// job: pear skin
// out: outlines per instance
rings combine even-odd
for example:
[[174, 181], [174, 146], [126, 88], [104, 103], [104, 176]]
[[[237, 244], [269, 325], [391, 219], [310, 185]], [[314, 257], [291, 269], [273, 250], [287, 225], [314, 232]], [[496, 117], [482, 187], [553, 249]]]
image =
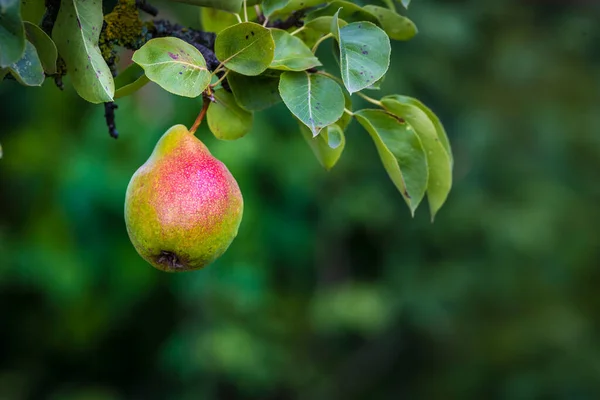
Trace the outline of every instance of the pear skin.
[[139, 254], [157, 269], [168, 272], [180, 272], [200, 269], [211, 263], [225, 252], [237, 234], [243, 212], [243, 198], [237, 182], [224, 164], [213, 156], [205, 145], [182, 125], [175, 125], [162, 136], [148, 160], [135, 172], [127, 188], [125, 204], [125, 222], [130, 239]]

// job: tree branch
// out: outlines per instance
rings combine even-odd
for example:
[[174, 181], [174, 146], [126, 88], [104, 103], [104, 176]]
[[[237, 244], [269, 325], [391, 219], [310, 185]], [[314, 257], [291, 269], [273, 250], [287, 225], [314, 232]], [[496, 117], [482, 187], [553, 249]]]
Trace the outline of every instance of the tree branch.
[[135, 3], [136, 3], [136, 7], [141, 10], [154, 17], [158, 15], [159, 11], [157, 8], [146, 2], [146, 0], [136, 0]]
[[105, 114], [104, 114], [108, 128], [109, 135], [114, 138], [117, 139], [119, 135], [116, 127], [115, 118], [115, 114], [114, 110], [119, 107], [113, 102], [104, 103], [105, 110]]

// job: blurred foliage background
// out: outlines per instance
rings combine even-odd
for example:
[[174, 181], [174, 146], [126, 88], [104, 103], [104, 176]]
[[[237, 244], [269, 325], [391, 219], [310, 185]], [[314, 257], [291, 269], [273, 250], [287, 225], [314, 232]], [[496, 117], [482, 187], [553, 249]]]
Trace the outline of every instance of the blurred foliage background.
[[[146, 264], [129, 243], [123, 220], [123, 198], [130, 175], [146, 160], [159, 136], [174, 123], [192, 124], [201, 101], [178, 98], [151, 84], [134, 96], [118, 101], [117, 122], [121, 137], [116, 141], [108, 137], [102, 107], [83, 102], [70, 87], [61, 93], [49, 80], [41, 89], [26, 89], [6, 80], [0, 86], [0, 140], [5, 151], [0, 167], [0, 399], [104, 400], [121, 399], [552, 399], [600, 399], [600, 76], [600, 4], [592, 1], [544, 1], [414, 0], [408, 14], [421, 30], [413, 41], [394, 44], [392, 67], [381, 94], [401, 93], [416, 96], [438, 113], [448, 130], [455, 154], [454, 189], [433, 225], [424, 204], [413, 219], [383, 169], [369, 137], [355, 121], [348, 132], [345, 154], [330, 174], [321, 169], [283, 105], [257, 115], [252, 133], [237, 142], [218, 142], [204, 126], [198, 135], [236, 176], [245, 197], [245, 214], [238, 237], [224, 256], [202, 272], [165, 275]], [[192, 6], [157, 3], [164, 16], [198, 27]], [[329, 62], [329, 46], [321, 46], [319, 55]]]

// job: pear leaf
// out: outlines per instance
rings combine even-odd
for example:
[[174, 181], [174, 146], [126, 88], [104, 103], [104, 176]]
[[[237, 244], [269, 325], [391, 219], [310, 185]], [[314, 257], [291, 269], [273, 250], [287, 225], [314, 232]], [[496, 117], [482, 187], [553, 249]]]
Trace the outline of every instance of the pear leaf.
[[138, 65], [139, 64], [132, 63], [115, 78], [115, 85], [116, 89], [114, 99], [127, 96], [137, 91], [138, 90], [150, 81], [144, 72], [143, 68]]
[[35, 24], [40, 23], [45, 12], [45, 6], [44, 1], [38, 0], [21, 0], [21, 16], [23, 21], [29, 21]]
[[101, 0], [62, 0], [52, 35], [59, 53], [65, 61], [73, 85], [78, 94], [87, 101], [94, 103], [108, 102], [113, 100], [114, 90], [114, 83], [110, 69], [103, 58], [98, 46], [98, 42], [103, 23], [102, 4]]
[[25, 40], [25, 34], [23, 26], [23, 22], [21, 16], [21, 4], [20, 0], [0, 0], [0, 68], [16, 63], [22, 56], [25, 50], [26, 45]]
[[308, 23], [318, 18], [325, 17], [331, 17], [338, 14], [338, 18], [346, 22], [346, 23], [367, 21], [375, 24], [379, 24], [378, 18], [365, 8], [363, 8], [353, 3], [346, 1], [333, 1], [326, 6], [315, 10], [307, 14], [304, 22]]
[[210, 8], [221, 10], [233, 13], [239, 13], [242, 7], [243, 0], [171, 0], [173, 1], [190, 4], [192, 5]]
[[327, 1], [321, 0], [289, 0], [285, 6], [281, 8], [278, 8], [271, 13], [271, 19], [274, 19], [276, 17], [280, 17], [290, 15], [290, 14], [299, 10], [314, 7], [322, 4]]
[[58, 55], [56, 46], [52, 40], [43, 30], [33, 23], [25, 21], [24, 25], [26, 32], [27, 39], [32, 43], [36, 50], [44, 70], [47, 74], [55, 74], [57, 70], [56, 65]]
[[363, 8], [377, 17], [381, 26], [391, 39], [395, 40], [404, 41], [411, 39], [417, 34], [417, 26], [409, 19], [387, 8], [373, 5], [368, 5]]
[[280, 102], [281, 100], [278, 87], [279, 83], [279, 77], [275, 77], [263, 75], [255, 76], [245, 76], [231, 71], [227, 76], [227, 80], [238, 104], [244, 109], [248, 111], [258, 111], [266, 109]]
[[371, 22], [354, 22], [340, 28], [339, 9], [332, 20], [331, 31], [338, 41], [340, 60], [340, 68], [342, 79], [346, 88], [351, 94], [372, 85], [386, 74], [390, 62], [391, 48], [389, 39], [386, 33]]
[[341, 127], [336, 124], [330, 125], [321, 131], [320, 135], [313, 137], [310, 130], [304, 125], [300, 123], [300, 129], [301, 133], [321, 165], [328, 171], [332, 169], [340, 158], [345, 146], [345, 136]]
[[41, 63], [35, 48], [31, 43], [27, 41], [25, 51], [22, 57], [15, 63], [9, 66], [8, 68], [11, 73], [17, 80], [20, 84], [27, 86], [41, 86], [45, 78], [44, 71]]
[[438, 138], [440, 142], [446, 151], [449, 157], [451, 164], [453, 164], [453, 156], [449, 140], [446, 132], [441, 122], [434, 112], [420, 101], [414, 98], [406, 96], [398, 95], [392, 95], [384, 97], [387, 99], [393, 99], [399, 101], [399, 102], [413, 105], [421, 109], [429, 118], [435, 127]]
[[215, 43], [215, 53], [217, 57], [227, 68], [244, 75], [252, 76], [259, 75], [267, 69], [273, 60], [274, 54], [275, 44], [270, 30], [258, 24], [251, 22], [245, 22], [230, 27], [220, 32], [217, 36]]
[[246, 135], [251, 129], [253, 122], [253, 113], [245, 110], [240, 107], [232, 94], [223, 89], [219, 89], [214, 92], [215, 101], [210, 103], [207, 113], [207, 119], [209, 128], [216, 138], [223, 140], [236, 140]]
[[180, 39], [173, 37], [166, 37], [162, 38], [156, 38], [149, 41], [133, 54], [132, 60], [143, 68], [148, 79], [156, 83], [164, 89], [176, 95], [188, 97], [198, 97], [209, 86], [211, 79], [211, 74], [208, 70], [204, 58], [198, 49]]
[[263, 0], [262, 5], [262, 9], [265, 16], [270, 17], [274, 12], [282, 9], [287, 6], [290, 1], [291, 0]]
[[277, 29], [270, 29], [275, 43], [275, 49], [274, 58], [269, 67], [269, 68], [287, 71], [301, 71], [318, 66], [322, 65], [309, 48], [305, 45], [303, 41], [283, 30]]
[[318, 135], [323, 128], [338, 121], [344, 112], [344, 96], [341, 88], [335, 81], [328, 77], [317, 74], [310, 74], [306, 72], [286, 72], [281, 75], [279, 86], [279, 90], [281, 97], [288, 108], [297, 118], [309, 128], [314, 136]]
[[422, 109], [415, 105], [405, 101], [395, 96], [381, 98], [381, 101], [386, 110], [405, 121], [411, 125], [421, 140], [427, 159], [429, 174], [427, 189], [427, 195], [432, 221], [437, 211], [441, 208], [449, 194], [452, 184], [452, 164], [450, 160], [449, 155], [440, 141], [434, 125], [432, 121]]
[[413, 216], [416, 209], [424, 196], [428, 182], [428, 171], [426, 155], [420, 139], [414, 130], [409, 124], [403, 123], [398, 119], [382, 110], [367, 110], [356, 111], [355, 118], [364, 127], [373, 139], [383, 164], [389, 176], [405, 200]]

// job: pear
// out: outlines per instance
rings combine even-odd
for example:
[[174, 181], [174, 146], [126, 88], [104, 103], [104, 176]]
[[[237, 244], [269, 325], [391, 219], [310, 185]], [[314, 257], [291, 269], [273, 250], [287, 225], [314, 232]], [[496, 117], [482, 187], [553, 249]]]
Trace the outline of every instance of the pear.
[[224, 164], [213, 156], [205, 145], [182, 125], [175, 125], [166, 132], [157, 143], [151, 156], [133, 175], [127, 188], [125, 204], [125, 221], [130, 240], [139, 254], [157, 269], [168, 272], [180, 272], [200, 269], [211, 263], [225, 252], [237, 234], [243, 212], [243, 199], [237, 182]]

